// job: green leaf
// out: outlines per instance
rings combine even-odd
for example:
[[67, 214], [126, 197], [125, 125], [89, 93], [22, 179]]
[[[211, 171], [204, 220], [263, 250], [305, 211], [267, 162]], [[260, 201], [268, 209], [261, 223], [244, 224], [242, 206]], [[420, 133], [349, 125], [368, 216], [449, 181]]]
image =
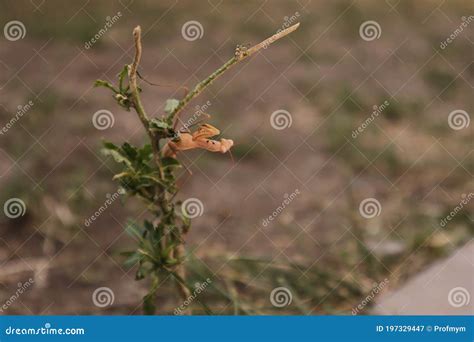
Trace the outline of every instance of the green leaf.
[[140, 228], [136, 223], [130, 222], [129, 222], [126, 227], [125, 230], [129, 235], [136, 238], [140, 241], [143, 241], [141, 229]]
[[142, 161], [147, 162], [151, 160], [152, 158], [153, 153], [151, 144], [145, 144], [142, 148], [138, 150], [139, 159]]
[[178, 106], [180, 102], [179, 100], [175, 99], [167, 99], [165, 105], [164, 111], [168, 114], [169, 114], [175, 110]]
[[154, 227], [152, 223], [150, 221], [146, 220], [144, 222], [144, 227], [147, 231], [151, 233], [152, 232], [154, 231]]
[[96, 80], [94, 83], [94, 87], [104, 87], [112, 90], [113, 92], [118, 93], [120, 92], [110, 83], [110, 82], [102, 80]]
[[119, 147], [111, 142], [105, 141], [104, 139], [103, 144], [104, 148], [112, 150], [119, 150]]
[[125, 142], [126, 143], [123, 143], [121, 148], [124, 153], [128, 158], [128, 159], [132, 161], [135, 160], [138, 154], [137, 149], [129, 143]]
[[185, 231], [187, 231], [189, 228], [191, 224], [191, 220], [188, 216], [182, 215], [180, 214], [181, 219], [182, 219]]
[[135, 252], [132, 252], [124, 262], [124, 265], [127, 267], [131, 267], [133, 266], [141, 260], [143, 259], [142, 255], [139, 254]]
[[159, 119], [154, 118], [150, 120], [150, 129], [153, 131], [157, 132], [164, 133], [170, 130], [170, 127], [167, 122], [164, 121], [160, 119]]
[[171, 129], [169, 124], [165, 121], [162, 119], [158, 119], [154, 118], [150, 120], [150, 122], [149, 127], [151, 131], [155, 132], [160, 136], [168, 136]]
[[113, 157], [115, 161], [119, 163], [123, 163], [129, 167], [133, 169], [132, 165], [129, 159], [127, 158], [118, 151], [117, 150], [109, 149], [102, 149], [102, 153], [105, 155], [109, 155]]
[[125, 89], [124, 90], [123, 83], [124, 79], [128, 74], [128, 65], [125, 65], [121, 72], [120, 72], [118, 76], [119, 76], [119, 89], [121, 93], [123, 93]]
[[170, 168], [176, 167], [177, 168], [181, 167], [181, 166], [180, 162], [176, 159], [171, 157], [165, 157], [161, 159], [161, 162], [163, 169]]
[[148, 180], [150, 180], [161, 185], [166, 186], [166, 184], [156, 177], [152, 175], [142, 175], [140, 178]]
[[121, 173], [114, 175], [112, 179], [114, 180], [119, 179], [125, 177], [131, 177], [134, 175], [129, 172], [121, 172]]

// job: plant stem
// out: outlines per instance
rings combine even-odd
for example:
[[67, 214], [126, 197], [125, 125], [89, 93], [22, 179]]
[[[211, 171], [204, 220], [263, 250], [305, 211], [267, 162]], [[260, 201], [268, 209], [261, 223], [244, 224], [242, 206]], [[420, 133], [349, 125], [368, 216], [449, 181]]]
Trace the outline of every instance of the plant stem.
[[155, 138], [149, 128], [149, 120], [141, 101], [137, 84], [137, 71], [139, 63], [141, 59], [142, 52], [141, 37], [141, 27], [137, 26], [133, 31], [134, 40], [135, 44], [135, 54], [133, 62], [129, 67], [129, 77], [130, 89], [132, 96], [132, 101], [138, 115], [149, 136], [153, 143]]
[[[156, 193], [152, 197], [157, 210], [162, 214], [161, 221], [157, 224], [170, 228], [170, 232], [163, 236], [164, 241], [163, 245], [167, 247], [169, 243], [174, 243], [172, 254], [172, 258], [179, 262], [173, 267], [176, 282], [177, 290], [183, 301], [185, 301], [191, 296], [191, 292], [186, 283], [186, 274], [183, 261], [185, 256], [184, 239], [184, 235], [187, 229], [175, 227], [176, 215], [174, 211], [173, 199], [170, 195], [165, 186], [166, 181], [162, 165], [162, 161], [159, 148], [160, 140], [167, 138], [162, 134], [156, 133], [150, 129], [150, 120], [140, 99], [140, 91], [137, 84], [138, 68], [142, 54], [141, 29], [138, 25], [133, 31], [135, 47], [135, 55], [132, 64], [128, 66], [128, 74], [131, 97], [131, 102], [150, 139], [153, 151], [153, 154], [157, 169], [159, 173], [160, 182], [155, 189]], [[289, 34], [298, 28], [299, 23], [277, 33], [258, 44], [248, 49], [240, 47], [236, 49], [235, 54], [232, 58], [205, 79], [197, 84], [192, 91], [185, 96], [179, 103], [177, 107], [170, 113], [167, 119], [170, 121], [174, 121], [178, 119], [180, 111], [193, 99], [197, 96], [216, 79], [226, 71], [239, 62], [253, 55], [263, 48], [265, 48], [277, 40]], [[154, 307], [153, 301], [157, 288], [156, 277], [144, 303], [145, 312]], [[158, 272], [160, 268], [158, 266], [153, 272]], [[191, 310], [187, 309], [184, 313], [189, 314]], [[123, 86], [120, 82], [120, 90]]]
[[[149, 128], [149, 120], [140, 98], [137, 82], [137, 74], [138, 66], [140, 62], [142, 53], [141, 34], [141, 27], [137, 26], [133, 31], [135, 47], [135, 54], [133, 62], [129, 67], [129, 82], [133, 105], [150, 139], [153, 151], [154, 159], [160, 175], [160, 180], [164, 182], [164, 174], [161, 166], [159, 148], [159, 140], [161, 137], [153, 133]], [[159, 188], [160, 193], [157, 199], [158, 203], [157, 204], [165, 218], [170, 214], [171, 203], [165, 187], [160, 185]], [[190, 292], [186, 285], [180, 282], [176, 282], [178, 292], [184, 302], [190, 295]], [[184, 254], [184, 247], [183, 242], [178, 242], [173, 252], [175, 258], [182, 261]], [[185, 269], [183, 264], [181, 263], [175, 266], [176, 272], [184, 281], [185, 279]], [[156, 291], [156, 287], [152, 286], [151, 292]], [[171, 226], [173, 226], [173, 222], [165, 222]], [[153, 294], [151, 293], [152, 298], [153, 298]]]
[[300, 24], [298, 23], [271, 36], [260, 43], [246, 50], [236, 51], [236, 55], [205, 79], [196, 85], [193, 90], [188, 93], [180, 102], [176, 108], [170, 113], [170, 118], [174, 119], [179, 112], [193, 99], [197, 96], [217, 78], [234, 65], [243, 60], [251, 56], [263, 48], [267, 48], [272, 43], [296, 30]]

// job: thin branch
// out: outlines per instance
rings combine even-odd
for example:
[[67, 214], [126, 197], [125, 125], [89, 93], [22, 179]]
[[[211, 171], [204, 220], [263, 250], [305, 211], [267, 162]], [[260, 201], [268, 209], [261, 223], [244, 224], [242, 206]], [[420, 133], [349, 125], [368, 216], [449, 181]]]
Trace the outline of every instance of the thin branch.
[[133, 62], [129, 67], [129, 77], [130, 89], [132, 96], [132, 101], [135, 109], [153, 144], [154, 140], [154, 136], [153, 135], [149, 128], [149, 120], [145, 110], [142, 104], [140, 99], [139, 92], [137, 84], [137, 74], [138, 66], [140, 62], [142, 53], [141, 34], [141, 27], [137, 26], [133, 31], [134, 40], [135, 46], [135, 54]]
[[300, 23], [297, 24], [277, 33], [258, 44], [246, 50], [237, 50], [235, 56], [201, 82], [196, 85], [193, 90], [186, 95], [180, 102], [176, 108], [170, 114], [170, 118], [174, 119], [179, 112], [193, 99], [197, 96], [217, 78], [234, 65], [253, 55], [260, 50], [267, 47], [274, 42], [284, 37], [294, 31], [299, 27]]
[[282, 38], [296, 30], [300, 25], [300, 23], [296, 23], [296, 24], [290, 27], [275, 34], [258, 44], [248, 49], [245, 57], [248, 57], [254, 54], [263, 48], [267, 48], [269, 45], [278, 40]]
[[140, 62], [142, 53], [141, 32], [141, 26], [136, 26], [133, 32], [135, 47], [135, 54], [133, 62], [129, 67], [129, 82], [133, 105], [150, 139], [150, 141], [153, 151], [154, 159], [162, 180], [164, 177], [162, 168], [160, 167], [159, 138], [149, 129], [149, 119], [141, 102], [139, 91], [137, 84], [138, 66]]

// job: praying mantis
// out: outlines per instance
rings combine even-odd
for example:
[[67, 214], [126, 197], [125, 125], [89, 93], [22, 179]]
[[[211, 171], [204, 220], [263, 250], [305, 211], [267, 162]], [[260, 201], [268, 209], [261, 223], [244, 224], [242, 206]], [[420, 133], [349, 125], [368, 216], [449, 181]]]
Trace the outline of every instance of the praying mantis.
[[209, 139], [220, 134], [220, 131], [215, 127], [209, 124], [202, 124], [195, 132], [180, 132], [177, 139], [175, 139], [168, 141], [164, 148], [163, 153], [165, 157], [171, 157], [176, 158], [176, 154], [181, 151], [198, 148], [204, 149], [213, 152], [227, 153], [234, 144], [233, 140], [221, 138], [220, 141]]
[[[219, 129], [209, 124], [201, 124], [195, 132], [182, 132], [181, 129], [174, 139], [168, 141], [164, 148], [163, 153], [164, 157], [171, 157], [176, 158], [177, 152], [191, 149], [200, 148], [213, 152], [225, 153], [229, 152], [234, 143], [233, 140], [222, 138], [220, 141], [209, 139], [220, 134]], [[153, 83], [147, 80], [137, 72], [137, 75], [148, 84], [155, 86], [173, 86], [171, 85], [165, 85]], [[176, 126], [179, 120], [179, 117], [177, 117], [172, 129], [176, 129]], [[182, 87], [185, 91], [185, 97], [188, 93], [187, 87]], [[210, 114], [204, 114], [209, 118], [210, 118]]]
[[[176, 158], [177, 152], [187, 150], [198, 148], [204, 149], [213, 152], [217, 152], [224, 153], [229, 152], [234, 143], [233, 140], [222, 138], [220, 141], [209, 139], [220, 134], [219, 129], [209, 124], [202, 124], [195, 132], [185, 132], [177, 131], [179, 132], [176, 139], [169, 140], [163, 148], [163, 155], [166, 157]], [[185, 166], [185, 168], [191, 176], [192, 172]], [[232, 154], [230, 155], [233, 161]]]

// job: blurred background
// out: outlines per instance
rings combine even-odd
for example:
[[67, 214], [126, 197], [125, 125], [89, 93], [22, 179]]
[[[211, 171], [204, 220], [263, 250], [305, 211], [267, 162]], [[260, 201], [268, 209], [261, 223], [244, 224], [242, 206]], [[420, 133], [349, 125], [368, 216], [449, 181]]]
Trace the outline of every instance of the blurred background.
[[[300, 29], [227, 72], [186, 108], [184, 120], [203, 107], [212, 117], [207, 121], [221, 130], [223, 137], [235, 140], [232, 156], [192, 150], [179, 156], [191, 173], [180, 172], [181, 199], [198, 198], [203, 204], [202, 215], [194, 219], [187, 241], [190, 283], [197, 287], [209, 278], [211, 284], [197, 296], [217, 314], [366, 314], [383, 297], [399, 290], [419, 274], [448, 258], [473, 238], [473, 126], [470, 122], [473, 110], [474, 67], [473, 63], [474, 21], [471, 1], [162, 1], [99, 1], [19, 0], [0, 3], [0, 129], [0, 308], [2, 314], [139, 314], [148, 283], [134, 281], [135, 267], [124, 265], [120, 252], [134, 247], [136, 243], [124, 230], [127, 219], [143, 220], [147, 216], [140, 201], [116, 197], [117, 187], [111, 177], [119, 170], [113, 161], [100, 153], [102, 140], [141, 144], [147, 139], [135, 114], [119, 108], [108, 90], [92, 87], [96, 78], [116, 82], [116, 76], [133, 58], [132, 28], [140, 24], [143, 30], [143, 57], [140, 72], [150, 82], [172, 86], [151, 86], [141, 81], [144, 105], [152, 116], [162, 116], [166, 99], [183, 97], [182, 85], [191, 88], [229, 59], [239, 43], [252, 45], [299, 21]], [[472, 256], [466, 272], [455, 272], [451, 277], [464, 299], [452, 308], [468, 306], [473, 289], [472, 279], [462, 282], [472, 270]], [[159, 314], [173, 314], [180, 301], [164, 279], [157, 299]], [[411, 292], [410, 301], [439, 283], [431, 278]], [[451, 290], [432, 300], [439, 306], [452, 304]], [[98, 112], [109, 113], [105, 125], [99, 127], [92, 117]], [[194, 314], [204, 313], [197, 302], [190, 302]], [[98, 218], [88, 225], [85, 221], [94, 215]]]

